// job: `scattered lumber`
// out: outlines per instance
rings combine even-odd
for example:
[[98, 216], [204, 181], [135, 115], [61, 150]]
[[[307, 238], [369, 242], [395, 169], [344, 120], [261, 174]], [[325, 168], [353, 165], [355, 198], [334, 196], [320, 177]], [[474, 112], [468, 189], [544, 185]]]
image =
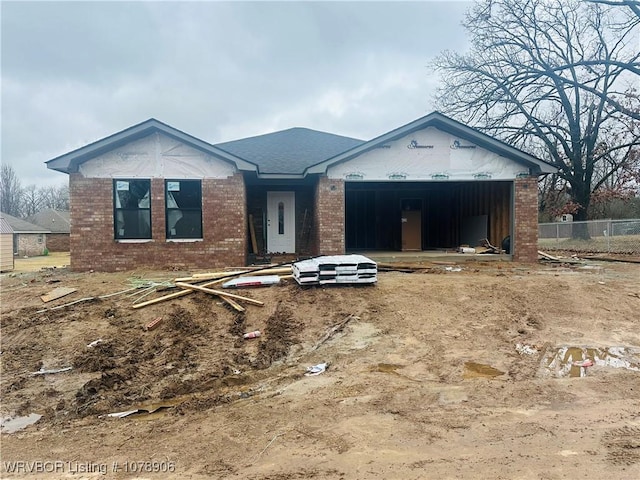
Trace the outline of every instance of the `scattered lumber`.
[[555, 257], [542, 251], [538, 250], [538, 255], [542, 257], [544, 259], [554, 261], [561, 261], [561, 259], [557, 257]]
[[234, 300], [230, 298], [222, 297], [220, 297], [222, 301], [223, 301], [230, 306], [235, 310], [239, 312], [245, 312], [246, 310], [245, 308]]
[[94, 301], [99, 299], [103, 299], [129, 292], [129, 291], [137, 289], [139, 287], [134, 287], [132, 288], [117, 292], [94, 297], [87, 297], [76, 300], [71, 302], [47, 309], [47, 308], [38, 311], [35, 313], [43, 313], [48, 311], [52, 311], [65, 308], [79, 303], [90, 301]]
[[237, 271], [225, 272], [218, 272], [204, 273], [194, 274], [188, 277], [175, 278], [173, 282], [186, 282], [203, 281], [217, 279], [228, 276], [241, 275], [246, 272], [241, 270], [235, 270]]
[[538, 255], [544, 260], [551, 262], [567, 264], [579, 264], [584, 262], [578, 259], [570, 258], [562, 258], [553, 256], [542, 251], [538, 251]]
[[[141, 308], [175, 298], [177, 298], [193, 293], [193, 290], [183, 290], [169, 294], [150, 300], [140, 303], [135, 304], [131, 307], [135, 309]], [[200, 286], [206, 287], [221, 283], [225, 280], [223, 279], [218, 279], [203, 284]]]
[[489, 241], [489, 240], [485, 238], [485, 239], [482, 240], [481, 244], [484, 249], [483, 251], [479, 251], [478, 253], [487, 254], [487, 253], [496, 254], [502, 254], [507, 253], [502, 249], [492, 245]]
[[46, 294], [41, 296], [41, 300], [46, 303], [68, 295], [77, 291], [77, 289], [68, 287], [59, 287]]
[[231, 272], [221, 272], [201, 273], [195, 274], [189, 277], [177, 278], [176, 277], [175, 282], [195, 282], [213, 279], [226, 279], [237, 276], [246, 275], [256, 276], [261, 275], [291, 274], [292, 272], [291, 266], [288, 267], [269, 267], [257, 269], [236, 270]]
[[211, 289], [203, 286], [195, 285], [182, 282], [176, 282], [176, 286], [186, 289], [199, 291], [207, 293], [221, 297], [225, 297], [245, 302], [254, 305], [260, 306], [264, 306], [263, 302], [250, 298], [241, 296], [218, 290]]

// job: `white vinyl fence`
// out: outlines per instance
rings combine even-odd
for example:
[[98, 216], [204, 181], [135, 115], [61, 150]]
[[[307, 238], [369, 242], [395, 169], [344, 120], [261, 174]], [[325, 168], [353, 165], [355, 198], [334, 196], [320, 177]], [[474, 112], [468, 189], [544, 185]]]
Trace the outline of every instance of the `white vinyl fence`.
[[[640, 219], [614, 220], [595, 220], [583, 222], [569, 222], [543, 223], [539, 224], [539, 246], [541, 250], [563, 250], [583, 252], [630, 253], [640, 254]], [[584, 232], [588, 232], [587, 239], [584, 239]]]

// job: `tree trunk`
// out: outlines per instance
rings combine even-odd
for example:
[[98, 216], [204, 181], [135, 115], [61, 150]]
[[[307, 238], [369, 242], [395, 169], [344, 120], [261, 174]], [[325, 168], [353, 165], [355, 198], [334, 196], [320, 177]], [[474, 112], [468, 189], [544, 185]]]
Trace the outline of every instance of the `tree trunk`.
[[581, 188], [586, 186], [583, 184], [578, 186], [578, 188], [573, 190], [572, 201], [580, 206], [573, 216], [574, 222], [572, 226], [572, 239], [590, 240], [590, 235], [587, 222], [588, 218], [588, 210], [590, 202], [590, 193], [588, 188]]

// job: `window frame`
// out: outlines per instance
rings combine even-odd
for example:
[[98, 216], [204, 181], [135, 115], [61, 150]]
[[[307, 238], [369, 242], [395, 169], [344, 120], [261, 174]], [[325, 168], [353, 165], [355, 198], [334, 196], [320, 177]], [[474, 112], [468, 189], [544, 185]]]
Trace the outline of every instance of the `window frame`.
[[[152, 228], [151, 190], [151, 179], [147, 178], [114, 178], [112, 185], [113, 217], [113, 234], [115, 240], [121, 242], [147, 240], [151, 240], [153, 235]], [[118, 189], [119, 182], [128, 182], [127, 189], [131, 188], [132, 182], [146, 182], [148, 185], [147, 193], [141, 200], [148, 196], [148, 207], [143, 207], [137, 206], [136, 208], [132, 207], [128, 207], [118, 206], [119, 199], [118, 192], [124, 190]], [[126, 234], [120, 234], [120, 230], [118, 227], [119, 219], [118, 213], [123, 212], [122, 219], [123, 224], [126, 224], [124, 218], [126, 212], [147, 212], [148, 222], [148, 235], [127, 236]]]
[[[165, 235], [167, 241], [196, 241], [203, 240], [204, 234], [202, 208], [203, 202], [202, 183], [202, 179], [183, 178], [181, 179], [164, 179], [164, 185], [165, 207]], [[198, 206], [178, 206], [172, 194], [170, 202], [170, 194], [174, 191], [180, 191], [185, 183], [192, 185], [197, 184], [198, 194]], [[198, 213], [197, 217], [199, 221], [199, 228], [196, 228], [196, 234], [173, 233], [177, 224], [183, 216], [181, 212]], [[178, 211], [180, 216], [175, 220], [176, 216], [170, 214]], [[169, 185], [177, 182], [179, 190], [175, 190], [175, 185]], [[174, 202], [176, 206], [169, 206]]]

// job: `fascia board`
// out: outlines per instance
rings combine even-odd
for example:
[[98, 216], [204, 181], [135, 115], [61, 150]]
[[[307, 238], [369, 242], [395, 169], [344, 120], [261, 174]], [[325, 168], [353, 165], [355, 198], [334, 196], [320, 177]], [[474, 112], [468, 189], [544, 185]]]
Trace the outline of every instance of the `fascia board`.
[[210, 144], [156, 120], [152, 119], [102, 139], [46, 162], [47, 168], [65, 173], [74, 173], [78, 171], [78, 166], [85, 161], [132, 141], [149, 135], [157, 131], [191, 146], [235, 165], [239, 170], [248, 171], [258, 170], [256, 165], [233, 155]]

